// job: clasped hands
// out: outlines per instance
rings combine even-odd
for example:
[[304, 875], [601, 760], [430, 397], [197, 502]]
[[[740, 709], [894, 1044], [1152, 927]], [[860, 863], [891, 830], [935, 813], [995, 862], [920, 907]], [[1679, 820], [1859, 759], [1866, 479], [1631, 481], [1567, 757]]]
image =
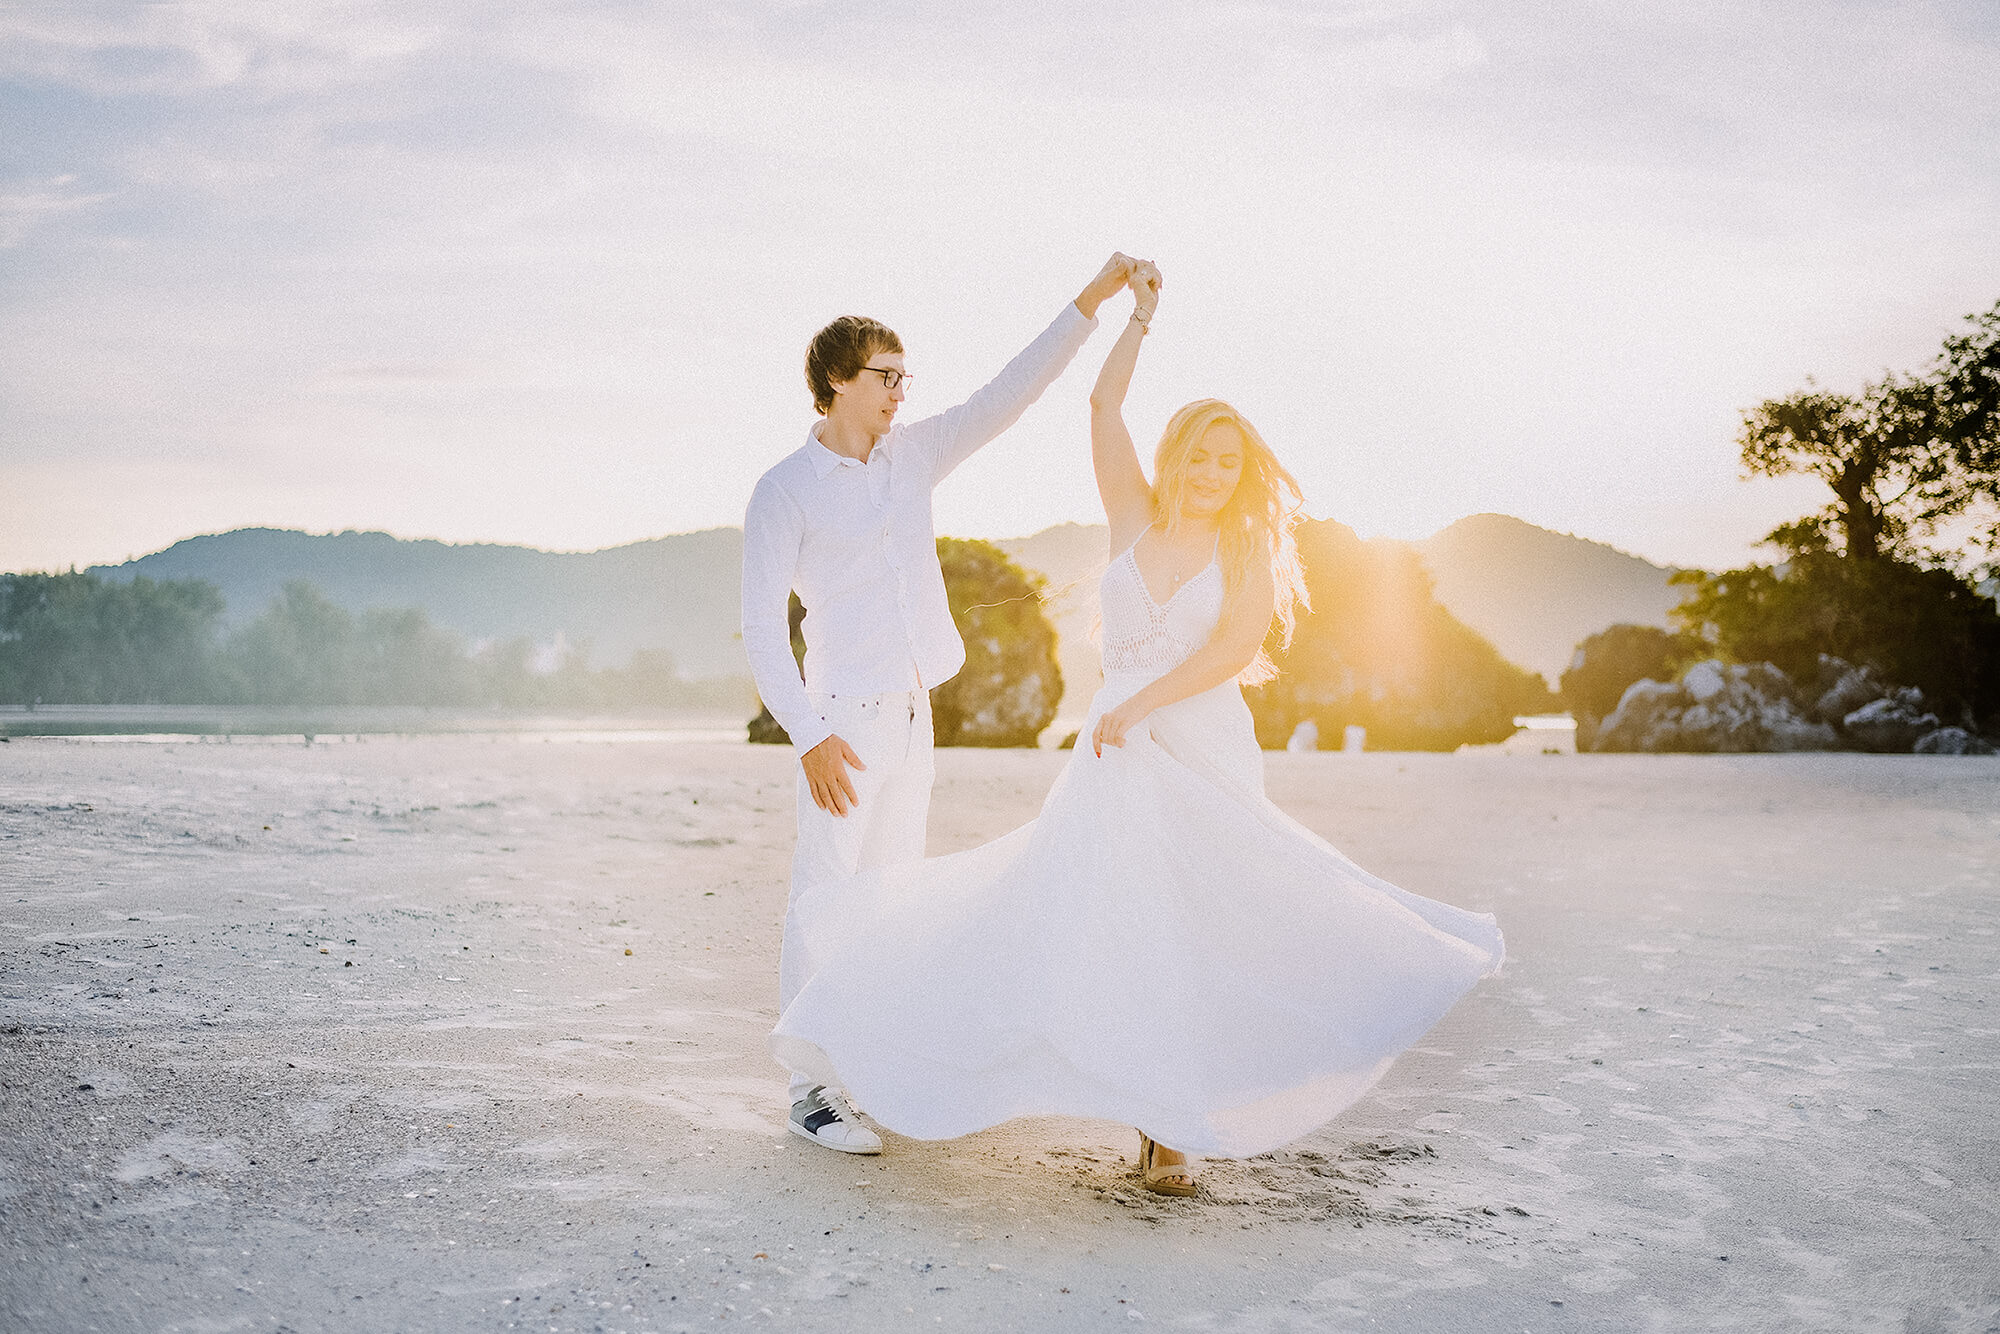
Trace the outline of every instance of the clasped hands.
[[1135, 298], [1135, 312], [1147, 320], [1157, 303], [1161, 282], [1159, 270], [1151, 261], [1140, 260], [1120, 252], [1115, 252], [1076, 298], [1075, 305], [1084, 316], [1094, 318], [1099, 305], [1122, 288], [1131, 288]]

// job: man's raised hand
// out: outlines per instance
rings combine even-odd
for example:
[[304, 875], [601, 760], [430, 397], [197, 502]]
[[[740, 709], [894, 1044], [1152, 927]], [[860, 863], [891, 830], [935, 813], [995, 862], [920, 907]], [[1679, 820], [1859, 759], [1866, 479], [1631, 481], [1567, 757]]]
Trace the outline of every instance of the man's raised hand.
[[1136, 261], [1128, 282], [1135, 299], [1135, 313], [1144, 321], [1149, 320], [1158, 303], [1163, 282], [1159, 269], [1150, 261]]
[[839, 735], [831, 735], [801, 756], [801, 761], [815, 805], [832, 814], [843, 817], [858, 806], [858, 796], [846, 770], [850, 767], [858, 771], [866, 768], [849, 745]]
[[1074, 304], [1086, 318], [1094, 318], [1099, 305], [1106, 299], [1126, 286], [1139, 262], [1121, 252], [1114, 252], [1099, 272], [1077, 297]]

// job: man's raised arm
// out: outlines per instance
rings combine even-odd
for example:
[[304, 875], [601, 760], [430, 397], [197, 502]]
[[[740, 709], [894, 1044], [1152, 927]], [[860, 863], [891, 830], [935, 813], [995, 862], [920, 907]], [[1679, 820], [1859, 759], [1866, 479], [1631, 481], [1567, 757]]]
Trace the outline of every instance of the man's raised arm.
[[933, 459], [933, 483], [946, 476], [976, 450], [1006, 430], [1057, 379], [1096, 326], [1095, 314], [1102, 301], [1123, 288], [1137, 260], [1116, 252], [1070, 304], [1065, 307], [1052, 324], [988, 383], [962, 404], [905, 428], [904, 440]]

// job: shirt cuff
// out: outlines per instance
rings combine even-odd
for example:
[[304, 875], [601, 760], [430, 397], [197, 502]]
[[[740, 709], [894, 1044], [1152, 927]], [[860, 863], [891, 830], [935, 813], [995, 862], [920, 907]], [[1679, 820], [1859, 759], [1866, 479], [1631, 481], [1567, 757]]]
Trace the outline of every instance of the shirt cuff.
[[1084, 316], [1073, 300], [1064, 307], [1057, 320], [1057, 324], [1070, 328], [1081, 325], [1086, 336], [1098, 327], [1099, 321], [1096, 316]]
[[833, 729], [824, 723], [816, 715], [807, 715], [807, 721], [797, 730], [787, 726], [786, 730], [798, 755], [802, 756], [834, 734]]

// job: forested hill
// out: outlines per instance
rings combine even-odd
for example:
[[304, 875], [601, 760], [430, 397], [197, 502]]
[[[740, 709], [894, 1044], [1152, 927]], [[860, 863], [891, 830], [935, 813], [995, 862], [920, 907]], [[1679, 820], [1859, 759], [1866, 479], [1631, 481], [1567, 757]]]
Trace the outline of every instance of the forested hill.
[[1671, 570], [1598, 542], [1544, 529], [1509, 516], [1487, 513], [1461, 519], [1427, 539], [1413, 543], [1435, 580], [1435, 597], [1459, 619], [1486, 637], [1509, 659], [1541, 673], [1553, 684], [1583, 638], [1619, 622], [1663, 626], [1685, 590], [1667, 584]]
[[233, 626], [259, 614], [289, 580], [306, 580], [349, 610], [420, 607], [433, 623], [457, 631], [473, 641], [527, 637], [546, 647], [560, 639], [574, 647], [588, 643], [595, 666], [622, 666], [636, 648], [665, 650], [687, 677], [745, 676], [747, 671], [738, 639], [741, 530], [726, 528], [669, 536], [586, 553], [553, 553], [525, 547], [399, 539], [378, 531], [317, 535], [255, 528], [194, 538], [129, 563], [90, 571], [104, 578], [204, 579], [219, 587], [227, 602], [226, 621]]
[[[476, 641], [527, 636], [540, 645], [590, 643], [593, 666], [621, 667], [636, 648], [665, 650], [689, 678], [747, 675], [737, 634], [741, 532], [728, 528], [664, 537], [586, 553], [553, 553], [523, 547], [402, 540], [375, 531], [320, 535], [257, 528], [195, 538], [130, 563], [91, 571], [105, 578], [201, 578], [222, 589], [231, 626], [258, 615], [288, 580], [306, 579], [349, 610], [418, 607], [435, 623]], [[1664, 568], [1607, 546], [1489, 513], [1462, 520], [1413, 545], [1435, 578], [1437, 601], [1512, 659], [1554, 682], [1580, 640], [1618, 621], [1663, 624], [1675, 597]], [[1027, 567], [1045, 574], [1054, 593], [1064, 676], [1086, 692], [1095, 678], [1095, 650], [1087, 635], [1096, 617], [1096, 579], [1106, 561], [1104, 527], [1066, 524], [998, 544]]]

